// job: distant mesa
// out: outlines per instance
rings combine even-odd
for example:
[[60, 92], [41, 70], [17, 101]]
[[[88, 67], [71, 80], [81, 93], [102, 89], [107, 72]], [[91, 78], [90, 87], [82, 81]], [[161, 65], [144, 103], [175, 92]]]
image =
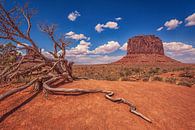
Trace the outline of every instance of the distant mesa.
[[142, 35], [140, 36], [136, 36], [130, 39], [129, 38], [127, 49], [127, 55], [134, 54], [157, 54], [164, 55], [164, 51], [162, 41], [157, 37], [153, 35]]
[[164, 55], [164, 51], [163, 44], [160, 38], [154, 35], [141, 35], [139, 36], [135, 36], [131, 38], [128, 40], [127, 51], [127, 55], [123, 57], [123, 58], [116, 62], [114, 63], [117, 64], [155, 64], [181, 64], [181, 62], [175, 60], [168, 57]]

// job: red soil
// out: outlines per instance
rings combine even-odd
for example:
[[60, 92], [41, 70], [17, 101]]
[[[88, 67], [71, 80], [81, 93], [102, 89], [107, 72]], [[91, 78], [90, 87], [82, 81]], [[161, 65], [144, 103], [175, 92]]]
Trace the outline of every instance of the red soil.
[[[100, 88], [108, 90], [112, 90], [116, 93], [115, 97], [123, 97], [133, 102], [137, 107], [140, 112], [152, 119], [153, 123], [151, 124], [129, 112], [128, 106], [121, 104], [114, 103], [104, 98], [103, 94], [87, 94], [80, 96], [59, 96], [49, 95], [47, 100], [42, 93], [37, 96], [31, 101], [17, 110], [0, 123], [0, 129], [8, 129], [6, 130], [15, 129], [56, 129], [79, 130], [129, 130], [129, 129], [138, 130], [152, 129], [157, 130], [193, 130], [195, 127], [195, 87], [190, 88], [159, 82], [135, 82], [113, 81], [80, 80], [82, 81], [76, 81], [72, 83], [64, 85], [61, 87], [71, 88], [75, 87], [82, 88]], [[8, 98], [7, 100], [0, 102], [0, 114], [1, 116], [15, 107], [32, 95], [24, 91]], [[1, 94], [6, 89], [0, 89]]]

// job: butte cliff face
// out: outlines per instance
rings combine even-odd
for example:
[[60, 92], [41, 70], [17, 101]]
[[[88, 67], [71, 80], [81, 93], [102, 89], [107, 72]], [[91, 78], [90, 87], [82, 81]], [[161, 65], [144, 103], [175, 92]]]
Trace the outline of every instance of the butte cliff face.
[[136, 36], [130, 39], [129, 38], [127, 50], [127, 55], [134, 54], [157, 54], [164, 55], [164, 51], [162, 41], [157, 37], [153, 35], [144, 35], [140, 36]]
[[128, 64], [143, 65], [147, 64], [158, 65], [168, 64], [171, 65], [175, 64], [179, 64], [181, 63], [164, 55], [163, 43], [162, 42], [160, 38], [153, 35], [139, 35], [141, 36], [136, 36], [131, 38], [128, 40], [127, 51], [127, 55], [123, 57], [123, 58], [116, 62], [114, 63], [119, 64]]

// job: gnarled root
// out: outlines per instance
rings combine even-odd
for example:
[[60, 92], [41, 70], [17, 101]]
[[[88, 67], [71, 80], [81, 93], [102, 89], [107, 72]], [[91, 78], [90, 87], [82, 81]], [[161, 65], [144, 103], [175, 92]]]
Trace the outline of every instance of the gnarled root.
[[54, 88], [50, 87], [50, 85], [48, 84], [50, 84], [58, 79], [60, 79], [60, 77], [54, 77], [56, 78], [51, 78], [51, 79], [43, 83], [43, 87], [45, 90], [50, 92], [54, 94], [66, 94], [68, 93], [75, 94], [79, 95], [89, 93], [103, 93], [105, 94], [105, 98], [113, 102], [126, 104], [127, 105], [130, 107], [130, 112], [140, 117], [150, 123], [152, 123], [152, 121], [150, 119], [139, 112], [137, 110], [135, 105], [127, 100], [123, 98], [113, 98], [114, 92], [110, 91], [107, 91], [99, 89], [87, 89], [71, 88]]

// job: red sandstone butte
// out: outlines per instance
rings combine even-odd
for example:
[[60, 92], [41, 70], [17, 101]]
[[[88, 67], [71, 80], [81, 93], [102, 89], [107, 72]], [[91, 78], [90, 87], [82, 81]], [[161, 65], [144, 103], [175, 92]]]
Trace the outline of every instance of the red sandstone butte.
[[128, 42], [127, 51], [127, 55], [123, 57], [123, 58], [116, 62], [114, 63], [119, 64], [165, 64], [169, 65], [176, 64], [181, 64], [180, 62], [170, 58], [164, 55], [164, 51], [163, 44], [160, 38], [154, 35], [142, 35], [138, 36], [135, 36], [129, 39]]

